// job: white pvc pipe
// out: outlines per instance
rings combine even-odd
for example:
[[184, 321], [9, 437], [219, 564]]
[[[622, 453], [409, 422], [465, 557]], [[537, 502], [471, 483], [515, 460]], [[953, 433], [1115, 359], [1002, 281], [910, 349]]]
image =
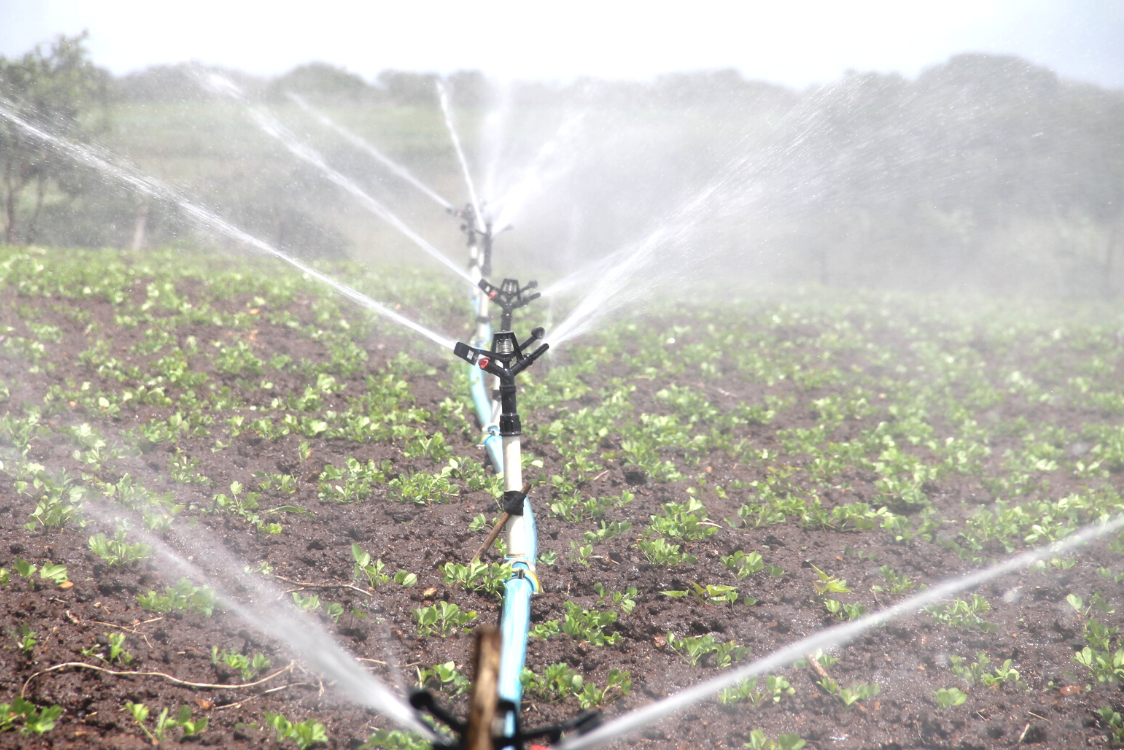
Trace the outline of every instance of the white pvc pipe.
[[[504, 485], [505, 491], [521, 491], [523, 482], [521, 468], [521, 447], [520, 436], [503, 436], [502, 440], [504, 460]], [[528, 545], [525, 519], [523, 515], [511, 515], [506, 523], [507, 541], [507, 558], [527, 556]]]

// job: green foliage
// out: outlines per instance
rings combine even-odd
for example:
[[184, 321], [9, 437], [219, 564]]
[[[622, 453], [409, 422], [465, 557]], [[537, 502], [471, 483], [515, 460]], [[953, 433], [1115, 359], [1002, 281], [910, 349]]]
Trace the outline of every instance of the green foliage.
[[469, 690], [471, 686], [471, 681], [457, 670], [454, 662], [450, 661], [443, 664], [438, 664], [430, 668], [418, 667], [417, 671], [418, 677], [417, 686], [422, 689], [435, 685], [453, 696], [461, 695]]
[[738, 580], [742, 580], [764, 569], [764, 564], [762, 556], [755, 551], [747, 554], [739, 550], [731, 555], [722, 557], [721, 561], [726, 568], [734, 571]]
[[939, 708], [942, 710], [961, 705], [967, 701], [967, 694], [957, 688], [948, 688], [933, 691], [933, 694]]
[[686, 504], [668, 503], [663, 505], [663, 515], [651, 517], [652, 524], [649, 529], [663, 536], [688, 541], [698, 540], [714, 535], [718, 530], [717, 525], [708, 523], [705, 507], [697, 500], [691, 497]]
[[467, 565], [452, 562], [446, 563], [442, 568], [444, 584], [457, 586], [467, 591], [480, 591], [498, 596], [502, 595], [506, 580], [512, 576], [512, 571], [510, 563], [485, 563], [478, 560], [473, 560]]
[[600, 582], [593, 584], [593, 590], [600, 597], [598, 604], [604, 606], [612, 605], [618, 607], [624, 615], [632, 612], [636, 604], [636, 598], [638, 595], [638, 589], [634, 586], [629, 586], [624, 592], [609, 592]]
[[779, 703], [783, 697], [795, 695], [795, 690], [785, 677], [769, 675], [765, 677], [763, 683], [756, 677], [738, 683], [732, 687], [723, 689], [719, 695], [719, 700], [722, 705], [732, 705], [742, 702], [746, 702], [756, 708], [773, 703]]
[[265, 725], [273, 728], [277, 734], [277, 741], [292, 740], [300, 750], [306, 750], [318, 744], [327, 744], [329, 740], [325, 726], [311, 718], [301, 722], [292, 722], [282, 714], [265, 711], [264, 716]]
[[981, 595], [973, 594], [970, 602], [965, 600], [957, 599], [951, 603], [940, 605], [934, 605], [925, 609], [933, 618], [933, 622], [946, 625], [950, 627], [974, 627], [985, 633], [995, 632], [998, 627], [983, 620], [980, 615], [990, 611], [990, 605]]
[[224, 650], [220, 651], [217, 647], [212, 647], [212, 662], [217, 665], [221, 663], [238, 672], [243, 682], [248, 682], [268, 670], [272, 661], [260, 653], [255, 654], [252, 658], [240, 653], [231, 653]]
[[714, 667], [725, 668], [742, 659], [748, 653], [748, 649], [740, 646], [732, 641], [725, 643], [717, 642], [711, 634], [695, 637], [679, 637], [669, 631], [666, 637], [666, 643], [671, 649], [692, 666], [697, 666], [710, 654], [714, 655]]
[[413, 610], [417, 623], [419, 636], [439, 635], [444, 638], [459, 629], [468, 630], [469, 624], [477, 618], [477, 611], [462, 611], [458, 605], [442, 601], [434, 605]]
[[754, 750], [800, 750], [805, 747], [806, 741], [800, 738], [798, 734], [790, 733], [778, 735], [775, 740], [770, 740], [766, 734], [760, 729], [753, 729], [750, 733], [748, 742], [744, 743], [744, 747]]
[[384, 730], [380, 729], [371, 734], [366, 742], [358, 750], [366, 750], [370, 748], [384, 748], [388, 750], [431, 750], [432, 744], [415, 733], [398, 730]]
[[1020, 673], [1012, 667], [1012, 660], [1008, 659], [992, 671], [989, 666], [995, 662], [983, 650], [977, 653], [977, 660], [973, 663], [961, 657], [953, 655], [949, 657], [952, 672], [963, 680], [969, 686], [982, 685], [988, 687], [995, 687], [1010, 681], [1016, 684], [1020, 682]]
[[390, 461], [384, 461], [381, 466], [376, 466], [374, 461], [370, 460], [365, 464], [361, 464], [354, 458], [348, 456], [344, 469], [339, 469], [329, 464], [324, 466], [320, 473], [318, 486], [320, 498], [345, 503], [359, 502], [368, 498], [376, 485], [380, 485], [386, 483], [386, 473], [390, 468]]
[[402, 502], [411, 502], [417, 504], [443, 503], [448, 502], [459, 493], [459, 488], [450, 481], [451, 468], [447, 466], [436, 474], [418, 472], [405, 476], [400, 476], [389, 481], [387, 499]]
[[10, 704], [0, 703], [0, 734], [17, 727], [23, 736], [42, 735], [53, 729], [57, 720], [63, 714], [63, 707], [56, 705], [45, 708], [41, 708], [17, 695]]
[[146, 595], [138, 595], [137, 602], [144, 609], [160, 613], [181, 612], [193, 612], [208, 618], [212, 615], [217, 605], [217, 598], [213, 590], [207, 587], [196, 587], [187, 578], [182, 578], [174, 586], [166, 588], [162, 595], [150, 589]]
[[120, 528], [112, 539], [106, 537], [104, 533], [99, 533], [89, 538], [88, 543], [89, 548], [96, 554], [110, 567], [125, 566], [149, 557], [151, 553], [151, 546], [141, 542], [131, 544], [126, 541], [126, 531]]
[[596, 708], [615, 698], [628, 695], [631, 688], [630, 672], [613, 669], [609, 672], [607, 682], [604, 688], [599, 688], [595, 683], [586, 680], [564, 663], [551, 664], [544, 669], [541, 676], [528, 669], [523, 670], [521, 680], [527, 693], [545, 701], [555, 701], [570, 697], [576, 697], [582, 709]]
[[370, 554], [363, 551], [358, 543], [352, 543], [351, 550], [355, 564], [353, 574], [355, 580], [365, 581], [370, 588], [377, 588], [386, 583], [390, 580], [389, 574], [385, 573], [386, 566], [380, 559], [372, 562]]
[[209, 718], [193, 719], [193, 712], [191, 708], [185, 705], [180, 708], [178, 713], [174, 718], [170, 716], [168, 708], [164, 708], [156, 719], [151, 730], [145, 724], [151, 712], [145, 704], [138, 704], [127, 700], [125, 707], [134, 720], [154, 744], [161, 742], [176, 728], [183, 729], [182, 739], [187, 739], [201, 734], [209, 724]]
[[1096, 713], [1104, 727], [1108, 729], [1111, 733], [1111, 738], [1118, 742], [1124, 742], [1124, 718], [1109, 705], [1105, 705]]
[[672, 544], [661, 538], [651, 540], [642, 540], [636, 543], [651, 564], [665, 566], [673, 566], [683, 563], [694, 564], [698, 559], [691, 555], [681, 554], [680, 545]]

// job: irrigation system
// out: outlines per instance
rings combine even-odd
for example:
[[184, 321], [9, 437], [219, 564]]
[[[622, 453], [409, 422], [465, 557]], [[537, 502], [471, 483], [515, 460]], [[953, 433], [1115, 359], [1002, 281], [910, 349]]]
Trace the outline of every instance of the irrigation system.
[[[359, 190], [261, 109], [250, 108], [255, 121], [301, 159], [308, 162], [388, 221], [472, 284], [473, 334], [469, 343], [456, 342], [430, 330], [239, 229], [212, 212], [185, 199], [167, 185], [116, 164], [89, 147], [75, 145], [21, 118], [0, 100], [0, 117], [69, 157], [124, 182], [139, 192], [177, 205], [200, 226], [286, 262], [366, 308], [404, 326], [464, 360], [469, 373], [469, 387], [489, 461], [503, 478], [502, 513], [477, 557], [485, 554], [501, 533], [506, 534], [505, 560], [511, 571], [505, 582], [500, 627], [478, 627], [474, 640], [474, 673], [468, 718], [455, 717], [427, 691], [414, 691], [407, 706], [377, 679], [359, 671], [341, 649], [319, 651], [310, 660], [345, 685], [354, 699], [381, 710], [390, 720], [433, 739], [437, 747], [470, 750], [523, 749], [531, 739], [544, 739], [566, 750], [597, 746], [709, 697], [735, 682], [787, 665], [814, 649], [845, 645], [870, 628], [916, 612], [924, 606], [1124, 527], [1124, 517], [1104, 518], [1056, 544], [1025, 552], [982, 570], [946, 582], [871, 615], [820, 631], [738, 669], [734, 669], [602, 725], [596, 713], [585, 712], [557, 725], [528, 729], [521, 722], [522, 682], [533, 595], [543, 590], [536, 569], [538, 541], [529, 485], [523, 483], [521, 446], [522, 424], [518, 409], [517, 378], [550, 348], [543, 328], [536, 328], [521, 342], [515, 332], [514, 313], [540, 297], [534, 280], [522, 286], [516, 279], [503, 278], [497, 286], [492, 281], [493, 228], [477, 199], [444, 90], [438, 92], [471, 199], [458, 211], [402, 168], [379, 154], [382, 162], [459, 219], [467, 240], [467, 270], [462, 270]], [[281, 618], [268, 622], [244, 615], [290, 645], [300, 645], [299, 626]], [[578, 332], [584, 319], [596, 311], [586, 310], [571, 331], [553, 331], [555, 346]], [[578, 306], [604, 302], [612, 291], [597, 290]], [[433, 735], [421, 718], [424, 714], [447, 729], [443, 735]], [[149, 540], [171, 563], [185, 564], [156, 540]], [[657, 242], [654, 238], [631, 253], [642, 260]], [[606, 268], [601, 286], [612, 287], [618, 275]], [[493, 329], [492, 308], [502, 313], [498, 329]], [[346, 133], [325, 118], [330, 127]]]

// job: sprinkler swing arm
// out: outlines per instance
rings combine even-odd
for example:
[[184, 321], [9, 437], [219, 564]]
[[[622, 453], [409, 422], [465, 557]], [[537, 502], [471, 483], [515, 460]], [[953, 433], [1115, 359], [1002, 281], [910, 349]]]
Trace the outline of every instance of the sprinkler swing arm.
[[512, 311], [527, 305], [540, 297], [541, 293], [526, 294], [531, 290], [537, 288], [537, 281], [531, 280], [522, 289], [516, 279], [504, 278], [499, 288], [482, 278], [478, 283], [479, 288], [502, 310], [501, 330], [508, 331], [512, 328]]
[[[597, 711], [584, 711], [563, 723], [524, 730], [519, 719], [518, 706], [510, 701], [501, 699], [496, 702], [496, 714], [514, 716], [514, 732], [510, 735], [504, 734], [494, 735], [483, 742], [494, 750], [509, 748], [520, 750], [534, 749], [542, 746], [526, 744], [528, 740], [543, 738], [552, 745], [558, 743], [564, 733], [586, 734], [601, 725], [601, 714]], [[466, 750], [471, 743], [466, 736], [469, 723], [456, 717], [438, 703], [436, 698], [427, 690], [416, 690], [409, 695], [409, 702], [417, 712], [427, 714], [450, 730], [457, 742], [446, 743], [436, 740], [433, 744], [434, 750]]]

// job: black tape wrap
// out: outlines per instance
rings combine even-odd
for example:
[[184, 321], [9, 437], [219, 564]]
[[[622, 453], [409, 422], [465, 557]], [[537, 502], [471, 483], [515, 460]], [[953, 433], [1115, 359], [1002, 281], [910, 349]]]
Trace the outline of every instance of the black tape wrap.
[[527, 496], [525, 493], [517, 490], [505, 491], [503, 497], [503, 508], [509, 515], [518, 516], [522, 516], [524, 511], [524, 502]]

